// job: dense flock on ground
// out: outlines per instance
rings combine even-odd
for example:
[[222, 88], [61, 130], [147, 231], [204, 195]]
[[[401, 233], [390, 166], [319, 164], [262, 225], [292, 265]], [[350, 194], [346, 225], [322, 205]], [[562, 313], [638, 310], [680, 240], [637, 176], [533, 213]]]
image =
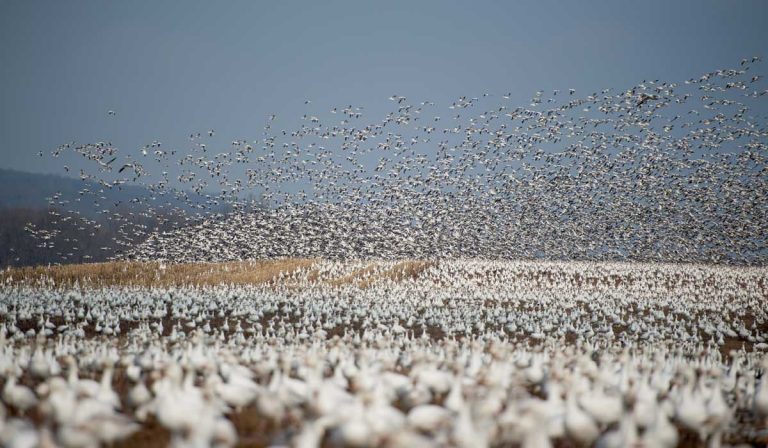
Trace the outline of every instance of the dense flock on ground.
[[0, 411], [0, 444], [13, 447], [90, 446], [342, 446], [424, 447], [545, 446], [662, 447], [767, 443], [768, 434], [768, 272], [765, 268], [662, 264], [528, 262], [455, 260], [436, 262], [314, 262], [276, 274], [270, 281], [258, 284], [106, 286], [86, 277], [57, 284], [51, 277], [23, 278], [21, 271], [6, 273], [0, 295], [0, 377], [3, 381]]

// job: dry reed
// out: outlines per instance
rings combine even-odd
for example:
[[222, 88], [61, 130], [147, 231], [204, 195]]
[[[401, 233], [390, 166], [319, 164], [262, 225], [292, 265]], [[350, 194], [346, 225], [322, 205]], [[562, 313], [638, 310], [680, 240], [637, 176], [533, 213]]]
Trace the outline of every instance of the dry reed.
[[0, 272], [0, 282], [5, 285], [14, 284], [26, 284], [36, 286], [133, 286], [156, 287], [181, 286], [186, 285], [201, 286], [221, 284], [257, 284], [274, 283], [280, 279], [311, 267], [316, 261], [311, 259], [281, 259], [279, 260], [247, 261], [218, 263], [199, 263], [167, 264], [156, 262], [114, 262], [68, 265], [13, 268]]
[[363, 288], [367, 288], [378, 282], [388, 280], [395, 282], [400, 282], [404, 280], [416, 280], [423, 272], [431, 267], [435, 266], [435, 262], [412, 260], [406, 260], [398, 263], [390, 268], [379, 271], [376, 264], [372, 263], [363, 268], [359, 269], [339, 278], [328, 280], [326, 284], [337, 287], [347, 285], [353, 285]]

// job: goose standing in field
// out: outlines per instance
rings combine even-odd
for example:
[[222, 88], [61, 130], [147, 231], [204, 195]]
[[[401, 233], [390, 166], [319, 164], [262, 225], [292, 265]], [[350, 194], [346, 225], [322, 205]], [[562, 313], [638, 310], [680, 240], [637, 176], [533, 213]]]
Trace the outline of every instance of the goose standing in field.
[[3, 402], [13, 407], [23, 413], [30, 409], [38, 404], [38, 399], [34, 392], [29, 388], [23, 385], [17, 384], [17, 377], [12, 374], [6, 379], [2, 394]]
[[768, 355], [762, 360], [762, 374], [759, 383], [756, 388], [754, 399], [754, 410], [757, 415], [768, 421]]
[[592, 445], [597, 439], [600, 434], [600, 430], [594, 419], [578, 405], [575, 393], [569, 392], [566, 399], [565, 426], [568, 436], [580, 446], [587, 447]]

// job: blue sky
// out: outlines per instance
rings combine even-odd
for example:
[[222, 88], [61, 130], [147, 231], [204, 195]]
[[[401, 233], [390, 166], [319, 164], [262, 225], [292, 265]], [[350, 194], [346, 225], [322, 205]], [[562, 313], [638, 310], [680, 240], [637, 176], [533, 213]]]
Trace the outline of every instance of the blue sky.
[[378, 121], [393, 106], [386, 98], [395, 93], [415, 101], [430, 100], [445, 108], [460, 95], [477, 96], [487, 92], [499, 95], [510, 92], [524, 106], [536, 91], [574, 88], [585, 94], [607, 87], [624, 88], [648, 79], [679, 81], [719, 68], [737, 66], [740, 59], [757, 55], [768, 57], [768, 1], [530, 2], [360, 2], [314, 2], [24, 1], [0, 1], [0, 167], [62, 174], [61, 160], [36, 156], [68, 141], [87, 142], [110, 141], [122, 149], [135, 149], [159, 139], [167, 147], [184, 147], [188, 134], [213, 129], [222, 148], [232, 139], [259, 139], [266, 118], [274, 112], [288, 127], [304, 114], [323, 113], [336, 106], [364, 106], [369, 122]]

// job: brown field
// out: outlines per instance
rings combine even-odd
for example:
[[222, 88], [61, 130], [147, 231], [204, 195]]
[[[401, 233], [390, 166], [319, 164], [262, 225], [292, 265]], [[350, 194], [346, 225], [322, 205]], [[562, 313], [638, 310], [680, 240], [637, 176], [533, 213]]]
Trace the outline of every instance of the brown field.
[[383, 270], [374, 263], [338, 278], [321, 279], [318, 271], [312, 269], [317, 260], [311, 259], [279, 259], [217, 263], [196, 263], [168, 264], [156, 262], [131, 262], [127, 261], [65, 265], [12, 268], [0, 271], [0, 284], [61, 287], [82, 286], [102, 287], [117, 286], [165, 287], [174, 286], [207, 286], [221, 284], [256, 285], [277, 283], [280, 279], [302, 271], [308, 272], [307, 279], [311, 282], [321, 281], [330, 286], [341, 286], [353, 284], [364, 289], [379, 281], [387, 280], [398, 281], [417, 278], [436, 263], [424, 261], [403, 261], [390, 268]]
[[180, 286], [186, 285], [201, 286], [221, 284], [261, 284], [273, 282], [279, 279], [280, 274], [287, 275], [312, 266], [316, 261], [311, 259], [284, 259], [280, 260], [248, 261], [221, 263], [197, 263], [167, 264], [156, 262], [116, 262], [13, 268], [0, 272], [0, 282], [4, 283], [37, 285], [70, 286], [77, 284], [81, 286], [134, 286], [157, 287]]
[[[352, 284], [362, 288], [367, 288], [378, 281], [387, 280], [398, 282], [408, 279], [416, 279], [427, 269], [436, 265], [436, 262], [422, 261], [401, 261], [389, 269], [380, 270], [376, 263], [370, 263], [364, 268], [358, 269], [349, 274], [336, 278], [328, 280], [325, 283], [331, 286], [340, 286]], [[318, 272], [310, 272], [308, 278], [314, 281], [318, 280]]]

